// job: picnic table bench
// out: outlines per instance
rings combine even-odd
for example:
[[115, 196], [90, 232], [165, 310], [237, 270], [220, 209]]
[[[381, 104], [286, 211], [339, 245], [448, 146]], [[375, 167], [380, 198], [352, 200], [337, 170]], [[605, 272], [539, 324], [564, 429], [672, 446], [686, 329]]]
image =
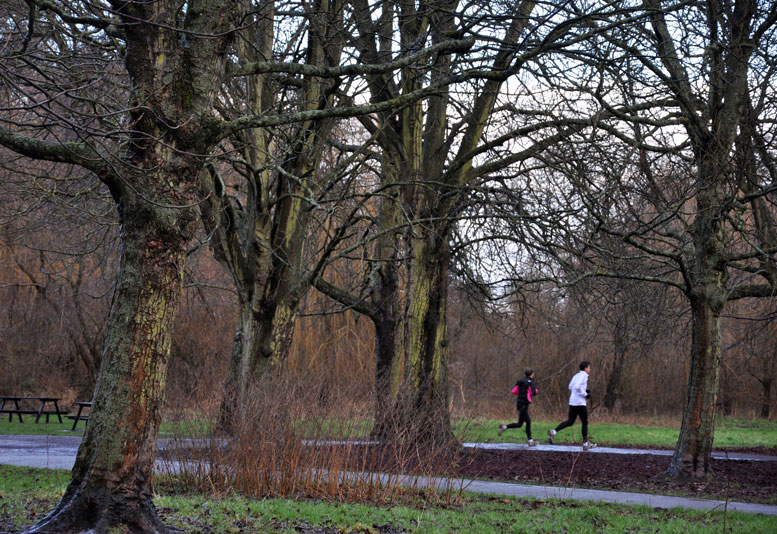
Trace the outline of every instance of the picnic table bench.
[[73, 419], [73, 425], [71, 430], [75, 431], [78, 423], [81, 419], [82, 420], [86, 421], [85, 426], [88, 422], [89, 418], [89, 414], [82, 414], [83, 408], [89, 408], [91, 412], [92, 402], [78, 402], [74, 403], [79, 406], [76, 415], [67, 415], [66, 417], [69, 419]]
[[[51, 397], [21, 396], [0, 396], [0, 414], [6, 413], [9, 414], [9, 422], [13, 421], [13, 415], [17, 415], [20, 423], [23, 423], [22, 415], [36, 415], [35, 423], [39, 423], [41, 416], [45, 415], [46, 419], [46, 423], [49, 423], [49, 417], [56, 414], [61, 424], [62, 420], [62, 414], [67, 414], [67, 411], [60, 410], [58, 403], [61, 398]], [[38, 404], [37, 408], [32, 408], [28, 406], [36, 401]], [[53, 405], [53, 409], [46, 409], [46, 404]], [[20, 402], [26, 406], [20, 406]]]

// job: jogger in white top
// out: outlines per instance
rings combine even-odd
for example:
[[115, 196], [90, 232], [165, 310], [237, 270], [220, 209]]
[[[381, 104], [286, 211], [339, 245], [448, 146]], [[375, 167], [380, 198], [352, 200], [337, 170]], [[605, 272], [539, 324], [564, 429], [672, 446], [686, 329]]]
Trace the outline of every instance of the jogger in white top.
[[570, 395], [569, 404], [568, 419], [558, 424], [555, 429], [551, 429], [548, 433], [548, 441], [552, 445], [557, 432], [565, 428], [573, 425], [578, 416], [581, 420], [582, 426], [583, 448], [587, 450], [597, 445], [588, 441], [588, 415], [586, 403], [590, 396], [587, 386], [590, 369], [590, 363], [587, 361], [582, 361], [579, 366], [580, 371], [574, 375], [569, 384]]

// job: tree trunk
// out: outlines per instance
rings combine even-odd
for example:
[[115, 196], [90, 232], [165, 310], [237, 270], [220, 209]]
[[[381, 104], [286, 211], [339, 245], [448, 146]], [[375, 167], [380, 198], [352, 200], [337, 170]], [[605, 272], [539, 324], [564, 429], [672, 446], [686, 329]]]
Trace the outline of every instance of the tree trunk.
[[403, 411], [409, 418], [406, 429], [417, 443], [428, 443], [437, 446], [447, 446], [456, 442], [452, 430], [448, 406], [448, 346], [446, 336], [446, 321], [449, 262], [449, 234], [446, 220], [441, 224], [432, 224], [425, 239], [414, 239], [413, 279], [411, 285], [408, 358], [405, 383], [406, 391], [401, 395], [405, 406]]
[[695, 280], [688, 294], [692, 315], [692, 338], [690, 372], [686, 402], [680, 433], [673, 457], [667, 472], [670, 477], [678, 479], [699, 479], [710, 473], [711, 454], [713, 445], [716, 402], [718, 393], [721, 356], [720, 317], [726, 302], [726, 272], [722, 259], [726, 257], [727, 234], [720, 208], [721, 199], [725, 198], [725, 189], [721, 178], [727, 175], [727, 164], [719, 152], [713, 152], [702, 158], [699, 167], [699, 184], [696, 196], [697, 210], [692, 226], [694, 245], [694, 261]]
[[760, 414], [762, 418], [767, 419], [770, 417], [771, 407], [771, 393], [773, 380], [770, 378], [761, 381], [762, 386], [761, 403], [761, 409]]
[[252, 308], [245, 303], [251, 299], [246, 299], [240, 291], [238, 321], [234, 335], [229, 368], [224, 387], [224, 392], [218, 415], [218, 429], [230, 435], [234, 428], [234, 417], [238, 415], [240, 411], [238, 407], [244, 404], [250, 381], [250, 369], [254, 360], [256, 337], [256, 322], [253, 317]]
[[[157, 435], [162, 416], [172, 328], [182, 287], [187, 245], [194, 233], [198, 178], [205, 157], [219, 140], [214, 129], [213, 102], [224, 78], [226, 52], [234, 38], [233, 23], [240, 24], [236, 4], [218, 0], [191, 3], [184, 15], [174, 0], [158, 0], [154, 2], [116, 2], [114, 7], [127, 43], [123, 58], [131, 81], [124, 157], [113, 159], [100, 170], [116, 202], [120, 224], [121, 256], [117, 284], [106, 328], [104, 350], [90, 420], [78, 452], [68, 488], [56, 508], [29, 532], [166, 533], [152, 503], [152, 479]], [[184, 33], [188, 36], [183, 46], [181, 37]]]
[[293, 263], [266, 255], [259, 256], [250, 276], [246, 278], [245, 285], [251, 285], [251, 291], [241, 291], [249, 294], [239, 300], [239, 317], [234, 338], [228, 376], [225, 385], [224, 395], [219, 412], [219, 429], [227, 434], [233, 431], [232, 419], [242, 415], [242, 407], [247, 405], [250, 388], [255, 378], [282, 363], [289, 351], [293, 337], [299, 302], [309, 283], [299, 271], [304, 235], [298, 235], [293, 243], [289, 243], [284, 250], [294, 255]]
[[28, 532], [107, 532], [116, 527], [122, 532], [154, 533], [166, 531], [153, 506], [151, 484], [157, 434], [162, 415], [172, 327], [182, 286], [187, 237], [193, 229], [192, 209], [163, 210], [147, 205], [144, 200], [135, 198], [129, 208], [126, 203], [120, 206], [122, 251], [117, 286], [108, 321], [103, 362], [94, 397], [94, 407], [73, 468], [71, 481], [58, 507]]
[[628, 346], [626, 333], [628, 326], [626, 318], [622, 316], [615, 321], [613, 337], [614, 345], [614, 355], [613, 368], [608, 378], [603, 403], [608, 411], [612, 412], [617, 401], [621, 386], [621, 382], [626, 356]]
[[374, 422], [371, 434], [372, 439], [384, 441], [393, 439], [397, 435], [399, 428], [398, 395], [401, 382], [401, 357], [398, 340], [398, 326], [397, 317], [387, 314], [374, 321], [375, 327], [375, 351], [376, 355], [375, 374]]
[[690, 373], [686, 403], [679, 438], [667, 473], [670, 477], [680, 479], [697, 479], [705, 477], [710, 471], [711, 454], [714, 436], [715, 410], [717, 397], [721, 352], [720, 313], [708, 297], [698, 295], [691, 298], [693, 335]]
[[[246, 403], [246, 394], [257, 373], [262, 374], [285, 361], [291, 346], [300, 302], [312, 281], [304, 263], [311, 207], [308, 188], [315, 183], [323, 150], [334, 123], [333, 118], [303, 122], [296, 126], [285, 155], [281, 173], [274, 177], [265, 169], [274, 166], [270, 136], [260, 131], [244, 134], [249, 140], [244, 152], [254, 171], [247, 210], [251, 216], [243, 218], [252, 225], [241, 230], [252, 237], [238, 246], [227, 246], [238, 241], [235, 234], [240, 232], [231, 221], [224, 221], [221, 226], [233, 235], [220, 235], [218, 258], [231, 272], [238, 288], [250, 287], [253, 298], [240, 301], [240, 323], [236, 333], [225, 396], [220, 411], [222, 430], [230, 432], [231, 426], [227, 419], [239, 414]], [[311, 22], [307, 39], [306, 64], [337, 66], [343, 44], [341, 38], [343, 4], [339, 2], [313, 2], [317, 15]], [[321, 109], [332, 105], [334, 91], [325, 91], [326, 82], [319, 77], [306, 77], [303, 81], [302, 98], [303, 110]], [[275, 6], [268, 4], [260, 8], [264, 30], [256, 33], [258, 60], [272, 56], [272, 22]], [[260, 76], [249, 81], [249, 98], [255, 109], [270, 110], [273, 104], [265, 78]], [[275, 197], [271, 197], [270, 182], [276, 182]], [[241, 255], [247, 259], [242, 265], [237, 257]], [[248, 338], [244, 334], [249, 331], [253, 334]]]
[[[403, 242], [399, 236], [403, 215], [399, 190], [395, 188], [382, 198], [379, 210], [374, 269], [376, 274], [370, 292], [370, 298], [374, 311], [370, 316], [375, 327], [375, 383], [373, 439], [390, 440], [396, 437], [399, 427], [400, 417], [398, 396], [401, 388], [404, 365], [404, 329], [405, 323], [402, 311], [403, 305], [399, 289], [401, 248]], [[396, 186], [398, 179], [395, 167], [387, 162], [383, 169], [382, 182], [384, 186]]]

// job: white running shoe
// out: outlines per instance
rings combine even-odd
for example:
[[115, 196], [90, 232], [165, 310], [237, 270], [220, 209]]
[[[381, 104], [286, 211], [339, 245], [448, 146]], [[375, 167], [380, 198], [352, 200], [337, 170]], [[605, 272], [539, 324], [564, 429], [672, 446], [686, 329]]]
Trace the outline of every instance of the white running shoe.
[[528, 439], [527, 443], [529, 447], [532, 447], [537, 446], [538, 442], [537, 441], [532, 439]]
[[554, 439], [557, 433], [555, 429], [552, 429], [548, 431], [548, 440], [549, 444], [553, 444], [554, 443]]
[[597, 447], [597, 443], [587, 441], [583, 443], [583, 450], [586, 451], [591, 449]]
[[505, 424], [500, 424], [499, 427], [498, 431], [498, 435], [501, 436], [502, 434], [506, 429], [507, 428]]

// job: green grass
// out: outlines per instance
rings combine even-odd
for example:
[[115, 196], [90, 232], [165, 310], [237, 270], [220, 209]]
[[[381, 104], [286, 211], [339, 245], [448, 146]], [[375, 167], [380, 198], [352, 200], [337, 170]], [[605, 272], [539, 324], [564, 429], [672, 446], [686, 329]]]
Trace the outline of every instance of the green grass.
[[[33, 416], [24, 416], [24, 422], [20, 424], [15, 416], [13, 422], [9, 422], [7, 416], [0, 419], [0, 435], [82, 435], [85, 425], [83, 421], [79, 422], [76, 431], [71, 431], [73, 422], [68, 419], [60, 423], [53, 417], [47, 425], [42, 421], [36, 424]], [[209, 423], [206, 419], [198, 421], [187, 421], [183, 422], [163, 421], [160, 428], [160, 435], [183, 435], [191, 437], [200, 437], [208, 435]]]
[[[164, 508], [169, 523], [190, 531], [206, 522], [218, 533], [238, 532], [234, 525], [247, 525], [250, 532], [293, 532], [296, 526], [325, 526], [344, 533], [365, 533], [378, 532], [376, 525], [391, 524], [394, 528], [420, 534], [449, 533], [558, 533], [562, 532], [633, 533], [721, 533], [725, 515], [721, 512], [690, 512], [683, 510], [655, 510], [644, 507], [632, 507], [585, 503], [567, 503], [521, 499], [465, 496], [462, 501], [443, 506], [429, 506], [345, 504], [316, 501], [297, 501], [281, 499], [270, 499], [259, 501], [237, 498], [222, 500], [209, 500], [202, 497], [158, 497], [157, 504]], [[736, 513], [726, 515], [726, 532], [773, 533], [777, 527], [777, 518]]]
[[[599, 444], [667, 447], [671, 448], [675, 446], [679, 433], [679, 420], [676, 426], [641, 424], [600, 423], [589, 420], [589, 436]], [[758, 447], [777, 448], [777, 422], [740, 420], [720, 418], [716, 424], [714, 444], [716, 448], [731, 447]], [[524, 428], [507, 430], [501, 437], [497, 435], [498, 424], [509, 422], [489, 419], [478, 419], [470, 421], [460, 421], [455, 424], [455, 433], [462, 442], [484, 442], [501, 443], [526, 441]], [[575, 425], [559, 432], [556, 438], [555, 443], [579, 443], [581, 439], [581, 426], [578, 420]], [[547, 431], [557, 425], [559, 421], [532, 421], [532, 437], [543, 442], [547, 439]]]
[[[589, 424], [589, 434], [597, 443], [611, 445], [630, 445], [650, 447], [675, 447], [679, 432], [679, 421], [673, 426], [663, 422], [636, 424], [597, 422], [594, 418]], [[718, 418], [715, 431], [715, 447], [761, 447], [777, 449], [777, 421]], [[499, 423], [510, 421], [479, 418], [475, 419], [458, 419], [454, 421], [454, 432], [462, 442], [479, 442], [496, 443], [523, 442], [525, 438], [524, 428], [507, 430], [501, 437], [496, 435]], [[325, 436], [334, 439], [362, 437], [369, 433], [370, 422], [366, 420], [349, 420], [326, 419], [313, 421], [299, 421], [299, 428], [304, 436], [312, 438]], [[22, 424], [15, 419], [10, 424], [5, 417], [0, 422], [0, 434], [65, 435], [82, 435], [83, 423], [79, 424], [79, 432], [69, 432], [73, 422], [36, 424], [28, 416]], [[172, 435], [194, 437], [208, 436], [210, 422], [204, 418], [200, 420], [176, 422], [164, 421], [160, 430], [162, 437]], [[555, 443], [579, 443], [581, 439], [581, 427], [578, 420], [575, 425], [560, 432]], [[545, 421], [535, 420], [532, 424], [534, 438], [544, 442], [549, 429], [554, 427], [559, 421]]]
[[13, 422], [9, 422], [7, 417], [0, 418], [0, 434], [6, 435], [10, 434], [29, 435], [81, 435], [85, 424], [81, 421], [78, 426], [79, 431], [73, 432], [69, 432], [73, 424], [71, 420], [66, 420], [62, 423], [52, 421], [47, 424], [43, 422], [36, 424], [34, 421], [34, 416], [24, 416], [24, 423], [19, 423], [15, 416]]
[[[680, 533], [684, 534], [729, 532], [770, 533], [777, 531], [777, 517], [728, 512], [705, 512], [649, 509], [645, 507], [463, 495], [436, 506], [408, 496], [407, 502], [376, 505], [282, 499], [249, 499], [241, 496], [219, 499], [198, 495], [161, 495], [155, 497], [156, 504], [166, 523], [193, 532], [209, 531], [215, 534], [262, 533], [290, 533], [302, 528], [327, 528], [332, 532], [370, 534], [379, 532], [378, 526], [389, 524], [394, 528], [414, 533], [492, 533], [496, 532], [567, 533]], [[67, 471], [0, 466], [0, 515], [5, 527], [19, 529], [33, 523], [54, 506], [64, 490], [69, 476]]]

